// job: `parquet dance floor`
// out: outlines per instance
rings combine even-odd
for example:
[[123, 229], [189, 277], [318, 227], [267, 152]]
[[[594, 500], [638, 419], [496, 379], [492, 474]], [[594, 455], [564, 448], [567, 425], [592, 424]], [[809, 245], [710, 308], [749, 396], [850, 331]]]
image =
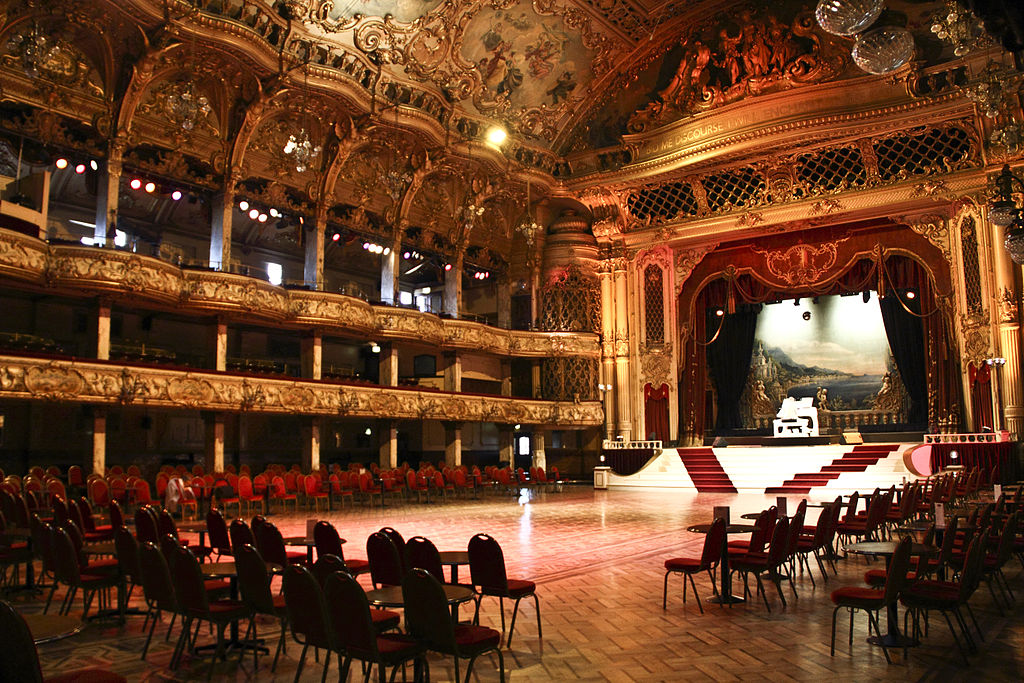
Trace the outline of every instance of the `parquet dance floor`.
[[[496, 496], [443, 503], [347, 508], [317, 515], [304, 511], [271, 517], [285, 536], [304, 534], [306, 517], [328, 518], [347, 540], [346, 556], [365, 559], [365, 537], [387, 524], [406, 536], [426, 535], [442, 550], [463, 549], [473, 533], [486, 532], [497, 538], [503, 548], [510, 577], [530, 578], [538, 583], [544, 639], [539, 641], [532, 601], [523, 600], [512, 648], [504, 657], [511, 681], [560, 681], [819, 680], [837, 677], [846, 680], [1020, 680], [1024, 674], [1024, 583], [1019, 562], [1011, 559], [1008, 575], [1019, 601], [1013, 613], [1001, 617], [984, 585], [972, 601], [986, 639], [964, 667], [943, 619], [935, 614], [928, 637], [904, 659], [901, 651], [888, 666], [881, 650], [865, 643], [867, 620], [862, 612], [856, 617], [853, 649], [847, 643], [848, 617], [840, 611], [835, 658], [829, 656], [830, 591], [845, 583], [861, 583], [867, 561], [853, 557], [839, 564], [839, 576], [814, 589], [805, 575], [797, 580], [798, 600], [787, 592], [788, 608], [783, 608], [770, 588], [771, 614], [759, 600], [728, 608], [706, 604], [703, 617], [691, 597], [683, 606], [681, 577], [671, 578], [668, 610], [661, 608], [663, 559], [682, 554], [699, 555], [704, 537], [684, 531], [688, 524], [710, 521], [712, 505], [731, 505], [733, 518], [775, 502], [771, 495], [699, 494], [653, 489], [598, 491], [582, 486], [518, 498]], [[209, 660], [186, 659], [177, 673], [168, 668], [173, 645], [155, 637], [146, 663], [138, 659], [144, 640], [141, 617], [129, 617], [124, 627], [112, 622], [91, 622], [80, 635], [39, 647], [44, 675], [90, 665], [110, 668], [134, 681], [205, 680]], [[260, 669], [254, 672], [251, 656], [238, 667], [234, 655], [214, 668], [213, 680], [292, 681], [300, 648], [292, 641], [275, 674], [269, 672], [271, 657], [260, 657]], [[497, 681], [497, 659], [484, 657], [475, 664], [475, 680]], [[450, 681], [454, 675], [450, 660], [432, 657], [430, 668], [433, 681]], [[485, 599], [480, 623], [500, 628], [496, 598]], [[319, 681], [324, 669], [310, 654], [301, 680]], [[278, 631], [275, 621], [260, 621], [260, 635], [273, 645]], [[15, 603], [26, 612], [38, 611], [36, 604], [20, 599]], [[711, 595], [707, 579], [697, 578], [702, 597]], [[336, 658], [332, 658], [329, 681], [338, 677]], [[204, 626], [199, 643], [213, 640]], [[808, 524], [818, 512], [810, 509]], [[141, 589], [133, 600], [141, 603]]]

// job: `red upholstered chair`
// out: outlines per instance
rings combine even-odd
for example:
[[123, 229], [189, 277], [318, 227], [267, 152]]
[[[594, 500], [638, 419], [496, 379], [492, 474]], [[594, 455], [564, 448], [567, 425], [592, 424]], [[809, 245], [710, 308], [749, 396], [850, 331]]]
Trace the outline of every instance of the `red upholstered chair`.
[[254, 532], [256, 539], [256, 547], [265, 561], [285, 566], [293, 563], [306, 564], [308, 560], [308, 553], [301, 551], [287, 551], [282, 535], [276, 526], [268, 521], [255, 527]]
[[445, 579], [439, 553], [435, 545], [427, 538], [420, 536], [414, 536], [408, 540], [405, 545], [404, 557], [406, 570], [416, 568], [426, 570], [440, 582], [445, 584]]
[[420, 477], [418, 473], [410, 469], [406, 474], [407, 488], [410, 493], [415, 492], [417, 496], [417, 502], [421, 501], [425, 494], [429, 503], [429, 489], [425, 479]]
[[693, 578], [695, 574], [706, 571], [709, 576], [714, 593], [718, 594], [715, 578], [715, 571], [720, 563], [722, 548], [726, 535], [726, 527], [725, 520], [720, 518], [714, 521], [709, 531], [705, 536], [702, 554], [700, 558], [686, 557], [678, 557], [665, 560], [664, 565], [666, 570], [663, 591], [663, 609], [667, 608], [667, 585], [670, 574], [675, 573], [683, 574], [683, 602], [686, 603], [686, 581], [688, 577], [702, 615], [703, 609]]
[[[345, 656], [339, 679], [345, 681], [353, 658], [366, 663], [371, 667], [376, 663], [380, 682], [386, 681], [386, 667], [392, 667], [397, 671], [398, 666], [422, 657], [426, 649], [415, 637], [399, 634], [380, 634], [372, 616], [369, 604], [364, 590], [353, 577], [342, 572], [338, 572], [328, 577], [324, 590], [325, 601], [332, 628], [338, 640], [338, 646]], [[364, 676], [368, 679], [372, 671], [368, 670]]]
[[500, 679], [504, 683], [504, 660], [500, 649], [501, 634], [493, 629], [476, 625], [453, 623], [444, 590], [439, 581], [423, 569], [414, 569], [407, 573], [402, 582], [403, 598], [405, 609], [407, 631], [424, 649], [454, 656], [454, 681], [460, 681], [459, 658], [469, 658], [465, 680], [469, 680], [474, 662], [481, 654], [492, 652], [497, 653], [499, 661]]
[[[189, 546], [188, 541], [181, 541], [179, 535], [176, 524], [173, 518], [165, 508], [156, 509], [158, 535], [161, 537], [166, 535], [170, 535], [183, 546]], [[206, 546], [192, 546], [190, 549], [195, 556], [203, 561], [213, 553], [213, 549]]]
[[315, 648], [327, 650], [327, 654], [324, 664], [324, 677], [326, 677], [331, 652], [339, 652], [338, 641], [331, 626], [322, 590], [318, 582], [308, 569], [299, 565], [291, 565], [285, 568], [283, 579], [283, 590], [290, 629], [296, 641], [303, 645], [295, 677], [296, 682], [300, 679], [308, 649], [311, 645]]
[[380, 497], [383, 503], [383, 492], [381, 487], [374, 484], [371, 473], [365, 471], [360, 473], [358, 479], [359, 491], [364, 500], [369, 501], [372, 505], [374, 496]]
[[246, 522], [240, 519], [234, 519], [229, 526], [229, 535], [232, 548], [239, 548], [245, 545], [251, 545], [258, 548], [256, 541], [255, 534]]
[[780, 568], [786, 560], [786, 555], [789, 539], [789, 520], [783, 517], [775, 525], [768, 548], [767, 552], [750, 552], [731, 561], [730, 567], [732, 571], [742, 573], [744, 577], [744, 589], [745, 595], [749, 595], [749, 589], [747, 583], [749, 574], [754, 572], [757, 583], [757, 591], [761, 594], [767, 609], [770, 613], [770, 607], [761, 577], [762, 574], [767, 574], [770, 580], [774, 583], [783, 606], [787, 604], [781, 588], [782, 575]]
[[298, 505], [297, 497], [294, 493], [290, 493], [287, 489], [283, 478], [279, 476], [275, 476], [271, 481], [270, 498], [271, 502], [278, 501], [281, 503], [282, 509], [286, 509], [287, 502], [292, 502], [296, 513]]
[[312, 501], [315, 511], [319, 511], [319, 506], [322, 501], [327, 509], [329, 506], [329, 493], [320, 490], [320, 479], [317, 475], [313, 474], [306, 477], [304, 484], [306, 497], [307, 501]]
[[342, 559], [348, 572], [354, 575], [369, 572], [370, 568], [368, 560], [354, 559], [344, 559], [343, 546], [339, 535], [335, 527], [327, 521], [319, 521], [314, 527], [314, 541], [318, 558], [325, 555], [333, 555]]
[[474, 623], [478, 623], [481, 598], [485, 596], [499, 597], [499, 607], [501, 615], [503, 633], [505, 625], [503, 599], [507, 598], [515, 600], [512, 619], [509, 627], [507, 646], [510, 647], [519, 605], [522, 598], [532, 595], [535, 605], [538, 629], [538, 639], [542, 639], [542, 631], [538, 597], [536, 593], [536, 586], [533, 581], [507, 578], [502, 550], [496, 540], [485, 534], [477, 534], [469, 540], [468, 550], [472, 582], [478, 589], [479, 594], [474, 617]]
[[127, 680], [119, 675], [99, 669], [78, 670], [45, 678], [43, 677], [33, 637], [24, 619], [9, 603], [0, 600], [0, 631], [4, 636], [4, 654], [0, 659], [0, 680], [23, 683], [122, 683]]
[[[51, 535], [51, 543], [54, 553], [57, 582], [69, 587], [62, 604], [60, 614], [67, 614], [73, 604], [77, 592], [80, 588], [83, 593], [83, 620], [87, 617], [93, 598], [102, 589], [115, 587], [119, 580], [116, 572], [100, 574], [90, 574], [82, 573], [79, 561], [79, 554], [66, 530], [62, 529], [54, 529]], [[100, 592], [101, 608], [103, 603], [103, 594]]]
[[[906, 580], [906, 574], [909, 567], [912, 539], [906, 535], [899, 543], [890, 562], [886, 584], [881, 591], [864, 586], [847, 586], [839, 588], [831, 594], [831, 600], [836, 606], [833, 612], [830, 653], [834, 657], [836, 616], [839, 609], [844, 607], [850, 610], [850, 637], [849, 642], [851, 649], [853, 642], [853, 613], [857, 610], [863, 610], [867, 612], [870, 622], [876, 633], [881, 633], [877, 613], [887, 608], [897, 600]], [[887, 647], [882, 646], [887, 662], [891, 662]]]
[[252, 508], [258, 505], [261, 513], [266, 514], [264, 495], [255, 493], [253, 481], [248, 475], [243, 475], [238, 477], [238, 496], [245, 509], [244, 515], [251, 514]]
[[341, 478], [343, 474], [347, 482], [347, 473], [337, 473], [332, 473], [329, 478], [330, 494], [331, 498], [339, 500], [343, 505], [346, 501], [353, 504], [354, 500], [354, 494], [350, 489], [342, 485]]
[[368, 537], [366, 546], [371, 578], [374, 587], [401, 585], [403, 570], [402, 560], [398, 550], [391, 538], [380, 532], [376, 532]]
[[217, 553], [218, 560], [223, 556], [232, 556], [233, 554], [229, 531], [223, 515], [217, 508], [211, 508], [207, 514], [206, 519], [206, 523], [211, 549]]
[[[256, 615], [261, 614], [278, 619], [281, 631], [271, 670], [275, 672], [280, 653], [284, 650], [287, 631], [287, 609], [283, 595], [273, 593], [270, 586], [271, 578], [265, 561], [251, 544], [236, 547], [235, 556], [238, 585], [242, 601], [249, 609], [249, 623], [245, 635], [245, 640], [257, 639], [256, 622]], [[257, 648], [253, 648], [254, 667], [258, 668]]]

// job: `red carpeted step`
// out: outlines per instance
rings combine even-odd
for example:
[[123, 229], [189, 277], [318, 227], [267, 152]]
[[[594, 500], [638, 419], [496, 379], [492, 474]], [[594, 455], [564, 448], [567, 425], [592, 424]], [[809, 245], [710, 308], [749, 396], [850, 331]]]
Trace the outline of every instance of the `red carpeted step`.
[[846, 453], [829, 464], [823, 466], [817, 473], [799, 473], [779, 486], [765, 488], [765, 493], [809, 493], [811, 488], [825, 486], [831, 481], [837, 478], [844, 472], [863, 472], [870, 466], [875, 464], [881, 459], [887, 457], [897, 446], [880, 446], [871, 444], [854, 446], [853, 450]]
[[696, 448], [692, 449], [678, 449], [679, 455], [696, 489], [700, 492], [713, 492], [736, 493], [737, 491], [727, 474], [710, 448]]

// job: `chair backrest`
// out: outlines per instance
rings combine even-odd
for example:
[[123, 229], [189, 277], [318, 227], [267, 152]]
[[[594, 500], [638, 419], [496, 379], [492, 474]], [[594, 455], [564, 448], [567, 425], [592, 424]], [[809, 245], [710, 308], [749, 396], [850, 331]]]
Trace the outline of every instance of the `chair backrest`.
[[239, 548], [245, 545], [252, 545], [255, 549], [256, 545], [255, 535], [247, 524], [242, 519], [233, 519], [229, 528], [229, 535], [232, 548]]
[[284, 569], [283, 590], [290, 629], [297, 639], [302, 636], [300, 642], [317, 647], [333, 650], [337, 649], [326, 608], [322, 590], [320, 585], [308, 569], [300, 565], [290, 565]]
[[259, 614], [275, 615], [274, 603], [270, 585], [271, 577], [267, 569], [266, 563], [254, 546], [246, 544], [241, 546], [235, 546], [234, 556], [236, 565], [237, 581], [242, 601], [252, 610]]
[[169, 564], [176, 594], [180, 607], [186, 614], [199, 617], [205, 616], [209, 610], [208, 596], [199, 562], [189, 549], [176, 543], [170, 544], [164, 543], [162, 547], [169, 560]]
[[381, 585], [401, 585], [403, 572], [399, 551], [389, 536], [381, 532], [376, 532], [367, 538], [367, 555], [369, 563], [372, 583], [376, 586]]
[[110, 524], [114, 529], [125, 525], [124, 517], [122, 509], [120, 505], [117, 501], [111, 501], [108, 510], [109, 514]]
[[60, 526], [69, 518], [69, 509], [67, 504], [62, 497], [52, 497], [51, 501], [51, 505], [53, 513], [53, 523]]
[[141, 545], [148, 542], [157, 543], [160, 534], [152, 508], [145, 506], [137, 509], [134, 516], [137, 540]]
[[148, 482], [143, 479], [139, 478], [134, 480], [133, 486], [136, 504], [152, 504], [151, 490]]
[[980, 583], [981, 576], [984, 559], [984, 537], [976, 536], [969, 544], [965, 556], [963, 568], [960, 577], [960, 589], [959, 598], [961, 602], [966, 602]]
[[37, 515], [32, 515], [30, 526], [33, 553], [42, 560], [43, 572], [53, 572], [55, 569], [55, 558], [53, 553], [51, 540], [52, 530], [50, 526], [42, 522], [41, 518]]
[[220, 554], [231, 554], [232, 547], [228, 530], [227, 525], [220, 510], [211, 507], [206, 517], [206, 524], [211, 547], [215, 548]]
[[379, 531], [389, 537], [394, 544], [398, 552], [402, 565], [403, 571], [408, 568], [404, 564], [405, 541], [401, 533], [391, 527], [387, 526], [381, 528]]
[[406, 571], [414, 568], [423, 569], [427, 571], [441, 582], [444, 583], [444, 575], [439, 553], [435, 545], [427, 538], [420, 536], [413, 536], [405, 545], [405, 563]]
[[347, 654], [363, 660], [374, 661], [378, 659], [377, 634], [372, 621], [369, 603], [363, 588], [351, 575], [342, 572], [333, 574], [328, 577], [324, 586], [324, 597], [332, 628], [338, 639], [338, 645]]
[[805, 519], [806, 509], [800, 509], [798, 506], [798, 512], [789, 520], [789, 528], [786, 547], [786, 556], [791, 557], [797, 554], [800, 535], [804, 525]]
[[776, 567], [780, 565], [786, 557], [790, 524], [787, 518], [783, 517], [778, 520], [772, 533], [771, 540], [768, 547], [768, 561], [769, 565]]
[[474, 536], [469, 540], [468, 551], [472, 584], [480, 587], [484, 590], [492, 590], [502, 592], [507, 591], [507, 577], [503, 554], [500, 546], [496, 540], [490, 536], [482, 533]]
[[911, 536], [903, 536], [899, 542], [888, 567], [885, 586], [883, 590], [884, 598], [884, 604], [888, 605], [897, 599], [907, 580], [906, 575], [910, 565], [912, 542]]
[[320, 493], [320, 478], [314, 475], [310, 475], [305, 478], [304, 485], [304, 489], [307, 496], [311, 496]]
[[332, 555], [343, 557], [342, 546], [339, 535], [335, 527], [329, 522], [321, 520], [316, 523], [314, 527], [313, 538], [318, 558], [327, 555]]
[[851, 522], [855, 520], [858, 505], [859, 503], [859, 492], [855, 491], [850, 497], [849, 503], [847, 509], [846, 515], [844, 519], [845, 522]]
[[265, 561], [285, 566], [288, 564], [287, 553], [281, 533], [274, 524], [267, 522], [254, 529], [256, 540], [256, 548]]
[[238, 478], [238, 492], [241, 497], [246, 498], [252, 497], [254, 494], [252, 479], [248, 475], [243, 475]]
[[709, 531], [705, 537], [701, 560], [701, 566], [705, 568], [710, 567], [718, 563], [721, 557], [726, 537], [726, 524], [724, 518], [717, 518], [713, 522]]
[[79, 554], [70, 536], [66, 530], [61, 528], [52, 528], [51, 537], [51, 546], [54, 552], [55, 568], [55, 574], [59, 582], [72, 586], [77, 586], [80, 582], [80, 573]]
[[280, 476], [274, 476], [271, 481], [272, 492], [274, 496], [282, 496], [287, 494], [287, 491], [284, 479]]
[[84, 483], [83, 472], [82, 468], [77, 465], [72, 465], [68, 471], [68, 485], [79, 487]]
[[161, 507], [156, 510], [157, 516], [157, 525], [159, 536], [169, 535], [178, 540], [179, 536], [175, 521], [166, 508]]
[[770, 531], [774, 524], [774, 519], [778, 513], [772, 508], [768, 508], [760, 512], [755, 522], [755, 528], [751, 535], [748, 546], [748, 552], [763, 552], [770, 538]]
[[343, 572], [348, 573], [348, 569], [342, 558], [337, 555], [331, 554], [326, 554], [319, 557], [311, 568], [311, 572], [323, 588], [328, 577], [337, 572]]
[[27, 683], [43, 683], [43, 678], [33, 637], [23, 617], [7, 601], [0, 601], [0, 633], [4, 633], [4, 653], [0, 660], [0, 681], [15, 681]]
[[124, 576], [129, 578], [135, 583], [141, 583], [141, 574], [138, 542], [126, 527], [122, 526], [115, 529], [114, 533], [115, 553], [120, 573]]
[[56, 514], [54, 522], [56, 526], [63, 526], [65, 522], [70, 520], [78, 526], [80, 530], [85, 530], [87, 529], [80, 509], [75, 501], [71, 501], [71, 505], [68, 506], [67, 511], [67, 515], [63, 521], [59, 523], [56, 522]]
[[402, 589], [407, 632], [431, 650], [447, 653], [457, 654], [458, 650], [452, 621], [443, 587], [438, 580], [424, 569], [413, 569], [403, 578]]

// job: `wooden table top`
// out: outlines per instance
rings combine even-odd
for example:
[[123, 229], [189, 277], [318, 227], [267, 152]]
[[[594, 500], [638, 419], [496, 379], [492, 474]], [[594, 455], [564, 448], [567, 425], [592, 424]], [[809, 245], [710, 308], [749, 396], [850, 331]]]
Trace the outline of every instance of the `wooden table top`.
[[440, 560], [442, 565], [460, 565], [469, 564], [469, 555], [468, 551], [452, 550], [454, 551], [439, 551]]
[[[898, 542], [888, 541], [863, 541], [846, 546], [842, 549], [846, 552], [855, 554], [885, 556], [893, 554], [898, 546]], [[916, 543], [911, 543], [911, 555], [920, 556], [937, 554], [940, 550], [938, 547]]]
[[69, 637], [78, 633], [84, 628], [84, 624], [79, 616], [50, 614], [21, 614], [26, 622], [36, 645], [42, 644]]
[[[201, 571], [203, 576], [211, 578], [231, 578], [237, 575], [236, 563], [232, 561], [218, 562], [204, 563], [200, 564]], [[281, 565], [274, 563], [268, 562], [266, 563], [268, 571], [273, 574], [281, 573], [284, 569]]]
[[[367, 597], [371, 605], [383, 607], [404, 607], [404, 600], [401, 586], [386, 586], [381, 588], [367, 591]], [[473, 599], [475, 593], [472, 589], [462, 585], [442, 584], [447, 600], [450, 605], [462, 603]]]
[[[726, 526], [726, 534], [745, 533], [751, 533], [757, 528], [755, 525], [743, 524], [730, 524]], [[710, 532], [712, 525], [710, 522], [703, 524], [698, 524], [687, 527], [688, 532], [701, 533], [705, 534]]]

